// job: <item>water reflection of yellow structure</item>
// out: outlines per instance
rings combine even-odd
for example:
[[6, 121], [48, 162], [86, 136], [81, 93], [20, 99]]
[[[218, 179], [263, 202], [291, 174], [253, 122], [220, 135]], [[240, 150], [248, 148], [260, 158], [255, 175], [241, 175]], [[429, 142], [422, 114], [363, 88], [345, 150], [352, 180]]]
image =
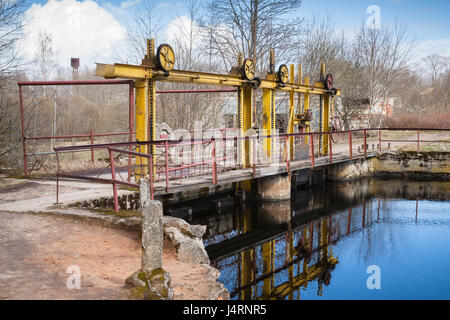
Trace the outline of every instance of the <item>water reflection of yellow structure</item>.
[[[245, 299], [290, 299], [311, 298], [316, 295], [325, 297], [329, 294], [334, 297], [332, 290], [327, 290], [328, 285], [333, 286], [333, 282], [335, 276], [331, 277], [338, 262], [345, 264], [347, 261], [340, 261], [340, 253], [348, 249], [347, 245], [336, 244], [344, 240], [360, 246], [360, 250], [355, 250], [355, 255], [364, 255], [364, 259], [372, 251], [382, 248], [383, 244], [378, 241], [377, 236], [383, 235], [390, 218], [389, 199], [386, 203], [381, 198], [363, 197], [351, 197], [354, 201], [345, 202], [345, 197], [340, 197], [340, 193], [332, 193], [335, 197], [325, 201], [317, 201], [317, 198], [306, 197], [301, 200], [309, 205], [299, 209], [298, 203], [293, 210], [288, 203], [270, 203], [253, 207], [235, 208], [233, 223], [233, 231], [224, 243], [217, 243], [207, 248], [214, 265], [221, 271], [221, 281], [230, 291], [232, 298]], [[419, 207], [420, 201], [415, 198], [415, 208], [411, 207], [415, 214], [414, 221], [420, 223]], [[361, 235], [362, 242], [359, 242], [349, 235]], [[420, 187], [414, 187], [413, 197], [417, 197]], [[442, 193], [430, 194], [429, 198], [441, 197]], [[338, 204], [332, 209], [328, 209], [332, 204]], [[339, 258], [334, 256], [333, 252], [339, 254]], [[404, 193], [401, 197], [410, 196]]]
[[[317, 227], [312, 221], [309, 226], [295, 231], [301, 234], [297, 246], [294, 246], [294, 232], [289, 228], [285, 235], [285, 237], [271, 240], [240, 253], [240, 287], [236, 290], [239, 294], [240, 299], [282, 299], [287, 297], [290, 299], [294, 299], [294, 292], [298, 291], [297, 298], [300, 298], [300, 288], [307, 288], [309, 282], [316, 280], [318, 281], [318, 295], [322, 296], [323, 284], [328, 285], [331, 277], [331, 273], [338, 261], [333, 255], [329, 246], [332, 230], [329, 226], [331, 219], [327, 218], [323, 218], [317, 222]], [[285, 244], [285, 253], [283, 265], [275, 270], [276, 244]], [[243, 219], [242, 231], [248, 232], [251, 227], [250, 210], [244, 210]], [[275, 285], [275, 278], [280, 271], [288, 269], [288, 279], [282, 284]], [[261, 248], [262, 268], [262, 275], [257, 278], [257, 248]], [[311, 258], [313, 254], [318, 254], [318, 261], [310, 266]], [[314, 229], [317, 228], [317, 245], [318, 246], [314, 246]], [[262, 293], [259, 292], [257, 285], [262, 279]], [[294, 267], [297, 266], [298, 270], [295, 277]]]

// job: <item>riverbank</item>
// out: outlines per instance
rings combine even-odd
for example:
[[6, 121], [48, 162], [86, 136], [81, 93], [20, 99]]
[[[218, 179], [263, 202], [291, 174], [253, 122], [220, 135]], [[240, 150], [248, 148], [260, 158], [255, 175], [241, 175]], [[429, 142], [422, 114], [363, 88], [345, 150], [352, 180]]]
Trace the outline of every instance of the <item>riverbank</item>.
[[[93, 221], [59, 216], [28, 213], [0, 212], [0, 299], [74, 299], [78, 300], [91, 299], [132, 299], [125, 285], [125, 279], [140, 267], [141, 242], [139, 234], [133, 231], [101, 225]], [[163, 268], [170, 273], [174, 299], [192, 299], [196, 300], [223, 299], [227, 295], [220, 295], [216, 285], [218, 271], [206, 264], [199, 264], [179, 261], [173, 248], [165, 248], [163, 254]], [[73, 266], [79, 269], [81, 278], [80, 289], [67, 287], [67, 282], [73, 274]]]

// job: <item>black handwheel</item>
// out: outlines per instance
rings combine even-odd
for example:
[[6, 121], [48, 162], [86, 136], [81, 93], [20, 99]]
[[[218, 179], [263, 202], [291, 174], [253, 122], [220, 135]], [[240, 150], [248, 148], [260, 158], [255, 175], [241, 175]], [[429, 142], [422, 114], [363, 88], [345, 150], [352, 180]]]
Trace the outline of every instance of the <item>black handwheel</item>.
[[333, 86], [333, 77], [331, 73], [328, 73], [325, 78], [324, 83], [325, 88], [328, 90], [332, 90]]

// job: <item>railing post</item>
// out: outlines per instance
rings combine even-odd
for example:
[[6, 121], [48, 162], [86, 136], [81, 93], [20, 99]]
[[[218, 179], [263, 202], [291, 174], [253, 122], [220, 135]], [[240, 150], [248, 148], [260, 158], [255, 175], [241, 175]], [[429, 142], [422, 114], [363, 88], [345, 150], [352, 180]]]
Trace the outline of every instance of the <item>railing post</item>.
[[166, 140], [164, 141], [165, 151], [165, 165], [166, 183], [166, 192], [169, 192], [169, 162], [168, 151], [169, 153], [168, 146], [168, 141]]
[[116, 213], [119, 212], [118, 201], [117, 186], [115, 180], [116, 180], [115, 169], [114, 159], [113, 152], [112, 150], [109, 150], [110, 161], [112, 180], [113, 187], [114, 205], [114, 209]]
[[420, 129], [418, 129], [417, 132], [417, 152], [421, 151], [420, 150]]
[[[93, 130], [92, 128], [90, 133], [91, 141], [91, 145], [95, 144], [94, 143], [94, 135]], [[94, 162], [94, 150], [92, 146], [91, 148], [91, 160], [93, 164]]]
[[348, 131], [348, 135], [349, 147], [349, 156], [351, 160], [353, 158], [352, 151], [352, 131]]
[[235, 166], [237, 169], [238, 165], [238, 143], [237, 136], [235, 136], [233, 140], [234, 146], [233, 145], [234, 155]]
[[28, 177], [28, 167], [26, 149], [26, 142], [25, 129], [24, 110], [23, 95], [22, 88], [22, 87], [19, 83], [19, 95], [20, 103], [21, 119], [21, 123], [22, 143], [23, 150], [24, 164], [24, 175]]
[[314, 167], [314, 134], [312, 133], [308, 134], [310, 135], [310, 154], [311, 162], [311, 166]]
[[332, 148], [332, 144], [331, 133], [328, 134], [329, 138], [329, 161], [331, 165], [333, 162]]
[[149, 170], [149, 181], [150, 187], [149, 185], [150, 190], [150, 194], [151, 200], [154, 200], [154, 188], [153, 181], [154, 183], [153, 170], [153, 158], [151, 154], [149, 154], [148, 162]]
[[212, 145], [212, 168], [213, 180], [213, 184], [217, 184], [217, 172], [216, 155], [216, 142], [214, 136], [211, 141]]
[[381, 152], [382, 147], [381, 146], [381, 129], [378, 130], [379, 142], [379, 149]]
[[256, 147], [256, 141], [257, 137], [252, 135], [252, 141], [251, 139], [252, 149], [252, 174], [254, 178], [256, 175], [256, 164], [257, 160]]
[[[129, 109], [129, 142], [133, 141], [134, 121], [134, 81], [130, 79], [129, 88], [129, 93], [128, 97], [129, 99], [128, 103]], [[127, 181], [131, 183], [132, 165], [132, 156], [130, 153], [128, 156], [128, 174]], [[129, 151], [133, 151], [133, 145], [130, 144]]]
[[180, 159], [181, 157], [180, 172], [180, 184], [182, 184], [183, 174], [183, 169], [184, 171], [183, 166], [184, 165], [183, 158], [183, 147], [182, 147], [181, 151], [181, 155]]
[[59, 202], [59, 180], [60, 168], [59, 155], [58, 151], [55, 150], [57, 163], [57, 170], [56, 175], [57, 179], [56, 184], [56, 204], [60, 203]]
[[364, 134], [364, 144], [363, 148], [364, 152], [364, 158], [366, 158], [367, 152], [367, 130], [365, 129], [363, 130]]
[[285, 136], [285, 149], [286, 155], [285, 159], [286, 163], [286, 169], [288, 173], [290, 170], [290, 160], [289, 162], [290, 157], [289, 152], [290, 150], [288, 140], [289, 140], [288, 136]]

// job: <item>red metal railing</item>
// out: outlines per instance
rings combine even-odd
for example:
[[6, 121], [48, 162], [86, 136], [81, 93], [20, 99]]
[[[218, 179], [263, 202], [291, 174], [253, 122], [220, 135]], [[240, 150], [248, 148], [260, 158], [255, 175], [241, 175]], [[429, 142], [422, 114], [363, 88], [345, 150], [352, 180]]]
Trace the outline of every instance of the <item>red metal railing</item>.
[[[128, 141], [133, 141], [133, 134], [135, 134], [133, 127], [134, 125], [134, 80], [77, 80], [75, 81], [26, 81], [18, 82], [19, 90], [19, 95], [21, 118], [21, 127], [24, 168], [24, 175], [29, 176], [28, 158], [43, 155], [56, 154], [53, 152], [27, 152], [27, 140], [33, 140], [84, 139], [89, 138], [93, 146], [95, 137], [102, 137], [124, 135], [128, 135], [129, 137]], [[83, 134], [63, 135], [33, 136], [27, 136], [25, 126], [25, 118], [23, 92], [23, 87], [28, 86], [67, 86], [69, 85], [129, 85], [128, 100], [129, 130], [125, 132], [96, 133], [92, 130], [88, 133]], [[209, 93], [232, 92], [237, 92], [237, 89], [196, 89], [174, 90], [158, 90], [155, 92], [159, 94], [188, 93]], [[94, 148], [91, 149], [91, 162], [95, 163]], [[131, 168], [131, 154], [129, 160], [129, 165]]]
[[[119, 210], [118, 205], [117, 185], [123, 185], [137, 188], [139, 184], [131, 182], [132, 169], [140, 168], [137, 175], [149, 177], [151, 188], [151, 197], [154, 198], [156, 187], [159, 193], [170, 192], [172, 187], [192, 183], [189, 179], [193, 177], [211, 181], [214, 186], [220, 182], [219, 173], [233, 170], [250, 168], [252, 177], [256, 177], [256, 168], [263, 169], [272, 163], [277, 163], [284, 167], [283, 171], [290, 172], [292, 168], [301, 163], [314, 167], [321, 164], [328, 164], [358, 157], [367, 157], [370, 150], [368, 142], [370, 138], [369, 133], [378, 141], [377, 149], [382, 151], [382, 143], [401, 142], [415, 142], [420, 150], [420, 142], [440, 142], [449, 143], [450, 140], [435, 140], [383, 139], [381, 131], [397, 131], [406, 129], [377, 128], [368, 129], [347, 130], [333, 133], [322, 132], [284, 134], [276, 136], [261, 136], [255, 135], [246, 137], [228, 136], [225, 141], [220, 141], [216, 138], [201, 140], [192, 139], [179, 141], [167, 140], [140, 142], [127, 142], [54, 148], [57, 155], [58, 166], [57, 181], [61, 177], [73, 178], [112, 184], [114, 197], [115, 210]], [[65, 152], [89, 151], [103, 149], [109, 151], [109, 165], [110, 173], [101, 172], [94, 176], [92, 172], [71, 172], [67, 173], [60, 170], [59, 153]], [[333, 146], [332, 139], [328, 139], [329, 143], [328, 153], [324, 154], [314, 147], [319, 143], [319, 138], [332, 134], [339, 134], [347, 137], [347, 141], [342, 144]], [[273, 149], [271, 159], [262, 161], [259, 155], [270, 137], [277, 149]], [[289, 154], [289, 140], [292, 137], [297, 147], [305, 147], [307, 154], [299, 157]], [[135, 164], [124, 166], [116, 166], [116, 162], [123, 155], [136, 159], [140, 158], [139, 164]], [[355, 136], [363, 141], [362, 150], [353, 150]], [[431, 131], [449, 132], [450, 129], [410, 129], [417, 131]], [[127, 179], [117, 179], [117, 174], [124, 170], [128, 171]], [[249, 144], [248, 150], [249, 154], [239, 148], [243, 141]], [[145, 146], [149, 150], [155, 149], [154, 155], [139, 151]], [[308, 136], [309, 147], [303, 144], [305, 136]], [[247, 158], [248, 163], [245, 167], [243, 158]], [[101, 177], [102, 174], [112, 178]], [[372, 143], [372, 151], [376, 150]], [[133, 149], [138, 151], [129, 151]]]
[[[39, 140], [62, 139], [80, 139], [91, 138], [91, 144], [94, 144], [94, 137], [100, 137], [122, 135], [129, 135], [129, 141], [133, 141], [134, 108], [134, 81], [130, 80], [82, 80], [78, 81], [30, 81], [18, 82], [19, 92], [21, 119], [21, 127], [23, 152], [24, 166], [24, 175], [29, 176], [28, 167], [28, 157], [34, 157], [32, 156], [55, 154], [52, 152], [47, 152], [27, 153], [27, 140]], [[129, 90], [128, 97], [129, 131], [125, 132], [118, 132], [95, 134], [92, 129], [88, 134], [63, 135], [43, 136], [26, 136], [25, 124], [24, 107], [23, 92], [22, 88], [25, 86], [45, 86], [47, 85], [57, 86], [78, 85], [129, 85]], [[94, 163], [94, 149], [91, 150], [91, 159]], [[131, 157], [130, 159], [130, 166], [131, 164]]]

